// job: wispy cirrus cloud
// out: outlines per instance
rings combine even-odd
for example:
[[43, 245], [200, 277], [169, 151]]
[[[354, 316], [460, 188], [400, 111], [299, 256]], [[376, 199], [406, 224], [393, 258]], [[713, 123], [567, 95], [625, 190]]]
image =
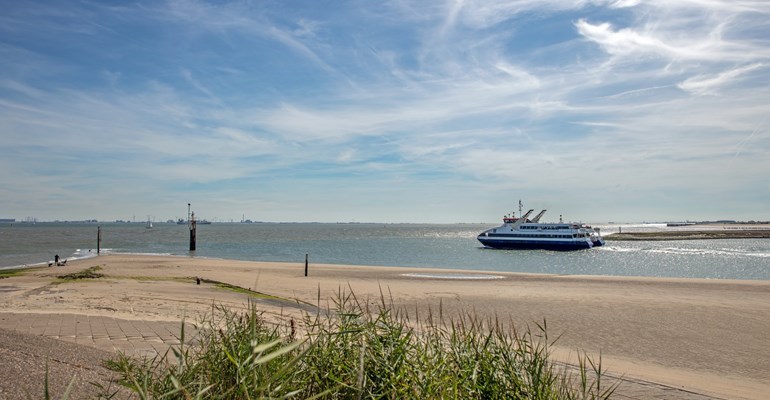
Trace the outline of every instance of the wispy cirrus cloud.
[[[8, 25], [0, 25], [0, 126], [4, 155], [1, 182], [19, 215], [54, 213], [49, 202], [35, 202], [49, 193], [63, 193], [56, 204], [109, 219], [114, 190], [126, 198], [117, 208], [137, 208], [136, 214], [174, 214], [122, 188], [136, 187], [168, 202], [182, 196], [212, 199], [208, 213], [239, 218], [245, 207], [264, 207], [270, 214], [258, 219], [367, 219], [373, 212], [357, 206], [375, 198], [392, 205], [377, 214], [390, 221], [399, 221], [398, 204], [408, 198], [410, 207], [429, 209], [427, 197], [440, 187], [442, 207], [422, 214], [426, 221], [484, 220], [509, 206], [511, 196], [531, 197], [580, 213], [580, 204], [608, 201], [606, 192], [633, 205], [626, 216], [589, 215], [584, 218], [642, 219], [704, 195], [730, 203], [731, 193], [755, 193], [738, 206], [748, 217], [765, 211], [770, 189], [763, 185], [770, 149], [766, 117], [770, 113], [768, 4], [749, 1], [459, 1], [436, 3], [402, 0], [375, 4], [354, 1], [338, 7], [311, 2], [294, 4], [178, 0], [114, 6], [87, 2], [65, 10], [55, 5], [16, 5], [7, 11]], [[672, 193], [663, 206], [633, 200], [648, 193]], [[70, 191], [82, 181], [100, 189], [89, 198]], [[303, 206], [300, 188], [319, 192]], [[690, 219], [714, 217], [694, 208]], [[487, 199], [483, 208], [473, 206], [480, 196]], [[281, 210], [281, 199], [290, 197], [292, 203]]]
[[754, 70], [761, 69], [766, 69], [767, 65], [759, 63], [749, 65], [740, 67], [721, 72], [715, 75], [707, 76], [697, 76], [689, 78], [677, 85], [682, 89], [697, 94], [706, 94], [713, 93], [721, 87], [729, 84], [741, 78], [742, 75], [747, 74]]

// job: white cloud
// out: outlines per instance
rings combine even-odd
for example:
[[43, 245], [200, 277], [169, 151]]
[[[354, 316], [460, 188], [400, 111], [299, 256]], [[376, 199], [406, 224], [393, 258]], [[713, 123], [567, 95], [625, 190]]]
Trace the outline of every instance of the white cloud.
[[758, 37], [739, 35], [741, 31], [755, 29], [762, 30], [763, 21], [770, 17], [770, 3], [718, 1], [697, 1], [665, 2], [653, 1], [633, 5], [639, 9], [638, 18], [626, 27], [616, 27], [610, 22], [593, 23], [584, 17], [577, 20], [575, 26], [579, 33], [588, 40], [597, 44], [609, 54], [619, 58], [652, 57], [673, 63], [696, 62], [723, 63], [728, 62], [745, 64], [770, 58], [770, 53], [764, 42]]
[[588, 39], [597, 43], [605, 49], [608, 53], [616, 55], [621, 55], [637, 53], [661, 53], [673, 56], [680, 52], [678, 50], [667, 45], [657, 38], [645, 35], [628, 28], [625, 29], [615, 30], [610, 23], [591, 24], [584, 19], [580, 19], [575, 23], [579, 33]]
[[[101, 15], [105, 34], [87, 38], [98, 42], [70, 41], [66, 51], [47, 51], [18, 37], [18, 48], [0, 47], [4, 67], [0, 73], [0, 147], [15, 158], [0, 161], [5, 174], [0, 180], [31, 200], [45, 193], [34, 187], [86, 181], [109, 191], [110, 184], [136, 185], [169, 197], [175, 190], [213, 198], [224, 193], [253, 201], [237, 201], [239, 209], [252, 204], [272, 204], [299, 185], [334, 192], [317, 195], [333, 208], [332, 196], [345, 196], [351, 209], [373, 193], [397, 209], [400, 199], [387, 191], [427, 193], [439, 186], [447, 199], [470, 199], [474, 190], [484, 194], [495, 208], [514, 192], [528, 191], [533, 196], [574, 201], [595, 200], [610, 191], [620, 197], [680, 190], [702, 193], [715, 190], [714, 180], [721, 181], [721, 190], [741, 191], [764, 183], [770, 149], [766, 115], [770, 115], [768, 6], [761, 2], [679, 1], [465, 1], [441, 4], [403, 1], [385, 3], [375, 10], [354, 2], [343, 10], [316, 9], [318, 3], [296, 4], [290, 13], [280, 4], [230, 2], [217, 6], [201, 1], [177, 1], [130, 6]], [[36, 26], [41, 33], [67, 31], [46, 28], [63, 20], [23, 19], [14, 29]], [[520, 18], [543, 18], [558, 34]], [[109, 56], [86, 52], [102, 46], [114, 48]], [[125, 31], [137, 33], [129, 42], [118, 35]], [[348, 209], [336, 209], [328, 215], [344, 216]], [[543, 40], [544, 46], [530, 46], [531, 39]], [[746, 209], [759, 210], [763, 205], [745, 204]], [[58, 166], [56, 178], [46, 164]], [[96, 15], [102, 6], [88, 5]]]
[[640, 4], [642, 0], [618, 0], [611, 3], [610, 6], [614, 8], [627, 8], [634, 7]]
[[336, 160], [338, 163], [347, 164], [348, 164], [356, 160], [356, 153], [357, 153], [354, 149], [348, 148], [347, 149], [343, 149], [338, 156]]
[[701, 75], [688, 78], [677, 86], [683, 90], [697, 94], [714, 94], [721, 87], [726, 86], [740, 79], [741, 76], [757, 69], [766, 68], [766, 65], [759, 63], [748, 65], [721, 72], [715, 75], [709, 75], [705, 76]]

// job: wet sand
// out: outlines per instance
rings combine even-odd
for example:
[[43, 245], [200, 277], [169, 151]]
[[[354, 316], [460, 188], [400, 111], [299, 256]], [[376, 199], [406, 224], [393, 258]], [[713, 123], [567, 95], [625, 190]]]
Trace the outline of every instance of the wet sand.
[[[770, 390], [770, 281], [751, 281], [570, 276], [469, 272], [455, 270], [325, 265], [309, 264], [309, 276], [304, 276], [304, 264], [256, 262], [165, 256], [111, 255], [68, 263], [67, 267], [39, 268], [20, 276], [0, 280], [0, 308], [5, 312], [32, 313], [71, 313], [157, 321], [195, 319], [211, 311], [212, 303], [240, 309], [246, 306], [247, 294], [217, 286], [214, 280], [276, 297], [256, 302], [276, 324], [319, 305], [325, 308], [340, 290], [352, 290], [358, 298], [378, 303], [382, 295], [399, 307], [426, 317], [429, 311], [447, 318], [468, 312], [513, 323], [520, 329], [546, 321], [550, 338], [558, 338], [556, 357], [573, 360], [576, 351], [584, 351], [594, 358], [601, 356], [603, 366], [611, 372], [719, 397], [763, 399]], [[99, 265], [102, 277], [56, 283], [56, 276], [80, 271]]]

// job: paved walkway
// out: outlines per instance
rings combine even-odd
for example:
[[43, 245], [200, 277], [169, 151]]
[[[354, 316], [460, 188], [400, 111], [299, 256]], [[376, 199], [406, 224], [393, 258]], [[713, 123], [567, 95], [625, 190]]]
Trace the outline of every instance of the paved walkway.
[[[57, 339], [88, 346], [115, 353], [119, 351], [131, 356], [147, 356], [152, 357], [158, 354], [163, 354], [172, 346], [178, 346], [180, 342], [181, 322], [127, 320], [109, 317], [80, 315], [76, 314], [32, 314], [0, 313], [0, 327], [14, 331]], [[186, 342], [191, 343], [191, 339], [195, 339], [196, 331], [192, 324], [187, 323], [185, 329]]]
[[[158, 354], [165, 354], [170, 346], [180, 345], [181, 322], [127, 320], [108, 317], [71, 314], [54, 314], [0, 313], [0, 328], [27, 334], [62, 340], [111, 352], [121, 351], [128, 355], [153, 357]], [[622, 382], [612, 398], [621, 399], [671, 399], [694, 400], [714, 400], [718, 398], [695, 393], [677, 388], [631, 378], [622, 378]], [[185, 331], [186, 343], [194, 342], [196, 331], [192, 324], [186, 324]]]

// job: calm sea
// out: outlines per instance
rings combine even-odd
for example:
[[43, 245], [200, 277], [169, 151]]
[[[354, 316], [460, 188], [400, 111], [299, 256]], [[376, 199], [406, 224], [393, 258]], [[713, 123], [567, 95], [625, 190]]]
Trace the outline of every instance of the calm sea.
[[[240, 224], [216, 223], [198, 226], [196, 257], [207, 257], [262, 261], [303, 262], [307, 253], [311, 263], [325, 263], [359, 265], [421, 267], [559, 274], [603, 275], [770, 280], [770, 239], [751, 239], [619, 242], [608, 241], [606, 246], [589, 250], [571, 252], [490, 250], [482, 248], [475, 238], [476, 234], [496, 224], [357, 224], [269, 223]], [[83, 258], [96, 254], [97, 224], [53, 223], [2, 223], [0, 227], [0, 268], [5, 267], [46, 263], [57, 253], [62, 258]], [[156, 223], [151, 230], [139, 223], [102, 223], [102, 252], [164, 254], [189, 256], [189, 231], [186, 225]], [[623, 231], [661, 229], [657, 226], [624, 226]], [[618, 225], [604, 227], [603, 232], [618, 230]]]

